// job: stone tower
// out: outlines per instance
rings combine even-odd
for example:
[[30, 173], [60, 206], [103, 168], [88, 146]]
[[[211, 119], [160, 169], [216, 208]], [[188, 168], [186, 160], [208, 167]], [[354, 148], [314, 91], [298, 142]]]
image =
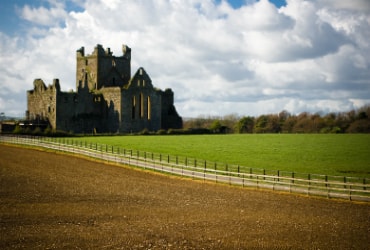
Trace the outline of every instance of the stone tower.
[[109, 47], [105, 51], [102, 46], [98, 44], [94, 49], [93, 53], [89, 55], [85, 55], [84, 47], [81, 47], [76, 53], [76, 89], [81, 88], [86, 88], [86, 84], [90, 91], [101, 89], [103, 87], [122, 87], [129, 82], [131, 75], [131, 49], [125, 45], [122, 46], [123, 55], [118, 57], [113, 55]]

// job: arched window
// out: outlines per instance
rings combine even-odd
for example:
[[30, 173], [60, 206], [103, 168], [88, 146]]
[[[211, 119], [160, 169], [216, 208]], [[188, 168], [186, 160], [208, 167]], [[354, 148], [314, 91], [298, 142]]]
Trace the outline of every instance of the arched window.
[[143, 118], [144, 116], [144, 97], [142, 93], [140, 93], [139, 100], [139, 106], [140, 114], [140, 118]]
[[147, 99], [147, 119], [150, 120], [151, 118], [151, 103], [150, 96], [148, 96]]
[[135, 115], [136, 105], [136, 98], [134, 95], [132, 98], [132, 119], [135, 119]]

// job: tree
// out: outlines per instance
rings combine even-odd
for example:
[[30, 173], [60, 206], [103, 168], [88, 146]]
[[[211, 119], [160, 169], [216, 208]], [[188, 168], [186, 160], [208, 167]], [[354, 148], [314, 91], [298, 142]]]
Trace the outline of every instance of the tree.
[[294, 126], [292, 132], [297, 133], [307, 133], [312, 131], [313, 123], [310, 117], [310, 114], [306, 112], [303, 112], [297, 116], [297, 121]]
[[290, 117], [291, 117], [291, 115], [288, 111], [284, 110], [282, 111], [278, 114], [279, 120], [281, 124], [282, 126], [286, 120]]
[[238, 122], [240, 118], [239, 118], [237, 114], [228, 114], [230, 115], [225, 115], [222, 119], [222, 124], [227, 128], [229, 132], [233, 133], [234, 132], [238, 132], [237, 127]]
[[214, 133], [220, 133], [221, 131], [222, 126], [220, 121], [218, 120], [214, 120], [211, 125], [210, 128], [210, 130]]
[[266, 115], [262, 115], [260, 116], [256, 119], [256, 120], [254, 128], [254, 132], [257, 133], [263, 133], [267, 132], [266, 130], [267, 120], [268, 122], [268, 117]]
[[325, 127], [324, 121], [320, 115], [321, 114], [316, 113], [312, 115], [310, 117], [312, 121], [312, 126], [313, 127], [309, 128], [311, 133], [316, 133], [320, 132], [323, 127]]
[[249, 116], [248, 116], [240, 119], [238, 123], [236, 125], [236, 131], [239, 133], [253, 133], [254, 125], [254, 118]]
[[339, 133], [343, 130], [337, 125], [337, 117], [340, 117], [335, 113], [329, 113], [323, 117], [322, 118], [323, 126], [320, 130], [320, 133]]
[[279, 116], [275, 114], [271, 114], [267, 115], [262, 115], [257, 118], [255, 123], [254, 130], [255, 133], [279, 133], [281, 130]]
[[267, 115], [267, 123], [265, 128], [265, 132], [272, 133], [279, 133], [281, 131], [280, 124], [279, 116], [274, 114], [269, 114], [271, 115]]
[[292, 133], [296, 123], [297, 123], [297, 117], [294, 115], [287, 117], [283, 124], [281, 126], [281, 131], [285, 133]]
[[347, 130], [351, 123], [351, 122], [347, 114], [347, 113], [342, 112], [344, 113], [338, 113], [335, 120], [335, 126], [339, 128], [339, 131], [337, 132], [343, 133]]
[[368, 119], [361, 119], [351, 123], [351, 124], [347, 130], [348, 133], [370, 133], [370, 120]]

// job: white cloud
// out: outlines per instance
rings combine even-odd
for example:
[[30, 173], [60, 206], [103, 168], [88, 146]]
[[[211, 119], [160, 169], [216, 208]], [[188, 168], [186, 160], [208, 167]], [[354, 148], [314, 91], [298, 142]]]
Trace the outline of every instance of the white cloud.
[[337, 1], [339, 0], [320, 0], [318, 1], [322, 6], [326, 7], [326, 6], [330, 8], [337, 9], [343, 9], [359, 11], [365, 11], [370, 12], [370, 2], [367, 0], [343, 0]]
[[36, 8], [29, 5], [26, 5], [22, 8], [17, 11], [20, 13], [20, 17], [30, 22], [40, 25], [46, 26], [57, 25], [61, 22], [67, 17], [67, 13], [64, 9], [65, 6], [61, 3], [60, 2], [50, 1], [51, 7], [49, 8], [42, 6]]
[[162, 88], [172, 88], [175, 93], [175, 104], [180, 114], [186, 117], [202, 115], [222, 115], [236, 113], [243, 115], [255, 115], [267, 113], [276, 113], [284, 109], [290, 112], [315, 111], [342, 111], [370, 102], [370, 10], [366, 0], [344, 1], [318, 0], [314, 1], [288, 0], [287, 5], [278, 9], [266, 0], [254, 1], [238, 9], [234, 9], [225, 1], [220, 2], [197, 0], [181, 1], [177, 0], [101, 1], [86, 0], [80, 3], [83, 11], [67, 11], [65, 4], [53, 4], [52, 0], [48, 5], [32, 7], [28, 5], [19, 8], [21, 17], [34, 25], [12, 38], [0, 32], [0, 86], [7, 94], [0, 95], [0, 111], [15, 107], [13, 98], [7, 97], [15, 94], [25, 106], [11, 112], [23, 113], [25, 109], [26, 90], [31, 89], [34, 78], [41, 78], [49, 85], [53, 78], [59, 78], [64, 91], [75, 87], [75, 51], [84, 45], [86, 53], [91, 53], [97, 44], [102, 44], [105, 48], [110, 47], [115, 55], [120, 55], [123, 42], [132, 48], [132, 74], [140, 66], [144, 67], [151, 77], [155, 86]]

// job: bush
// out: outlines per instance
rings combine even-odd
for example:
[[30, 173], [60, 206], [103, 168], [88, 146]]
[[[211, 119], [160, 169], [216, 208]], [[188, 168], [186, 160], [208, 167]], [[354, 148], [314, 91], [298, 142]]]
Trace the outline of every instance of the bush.
[[24, 131], [23, 130], [19, 125], [16, 125], [15, 129], [13, 131], [14, 134], [23, 134]]
[[212, 131], [206, 128], [198, 128], [194, 129], [189, 129], [187, 132], [187, 134], [211, 134], [212, 132]]
[[199, 134], [210, 134], [212, 133], [211, 130], [210, 130], [206, 128], [198, 128], [194, 129], [191, 128], [187, 129], [169, 129], [167, 133], [167, 134], [172, 135], [182, 135]]
[[184, 134], [184, 130], [182, 129], [169, 129], [167, 132], [167, 134], [172, 135], [179, 135]]
[[40, 127], [36, 127], [32, 132], [33, 135], [38, 136], [42, 135], [43, 134], [41, 128]]
[[150, 133], [148, 129], [146, 128], [144, 129], [138, 134], [143, 135], [149, 135]]
[[340, 133], [342, 132], [340, 128], [336, 126], [334, 127], [325, 127], [320, 130], [320, 133]]
[[159, 135], [166, 135], [167, 133], [167, 131], [163, 129], [159, 129], [161, 130], [158, 130], [156, 134]]
[[50, 136], [52, 133], [53, 132], [50, 126], [48, 126], [44, 131], [44, 135], [46, 136]]

